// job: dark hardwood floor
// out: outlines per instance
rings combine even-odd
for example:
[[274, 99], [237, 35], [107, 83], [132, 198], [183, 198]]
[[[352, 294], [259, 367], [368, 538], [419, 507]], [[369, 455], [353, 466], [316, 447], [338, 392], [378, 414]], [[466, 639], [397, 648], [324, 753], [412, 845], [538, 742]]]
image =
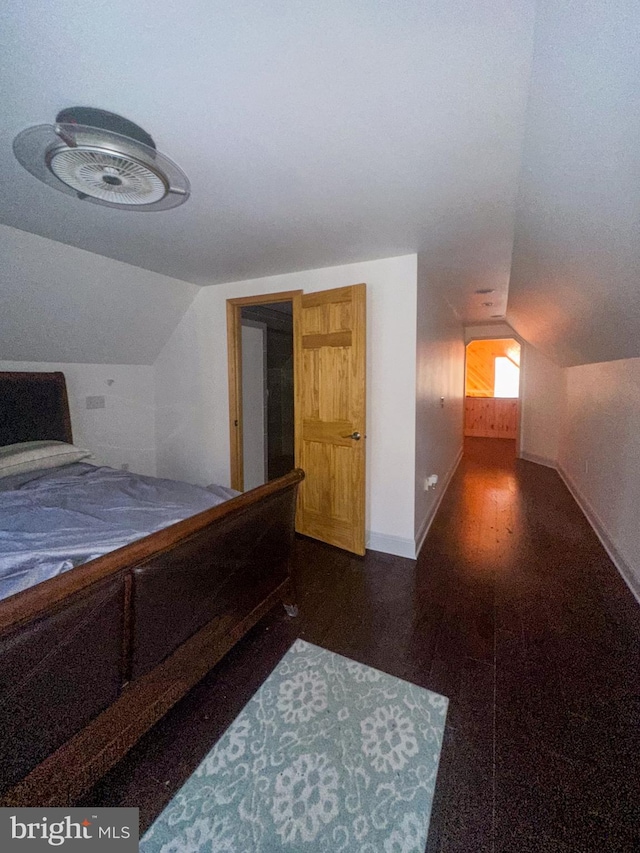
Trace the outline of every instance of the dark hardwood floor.
[[464, 455], [417, 562], [372, 552], [362, 559], [309, 540], [297, 540], [295, 567], [301, 615], [292, 621], [279, 609], [268, 616], [83, 800], [83, 804], [139, 806], [143, 829], [152, 821], [256, 690], [297, 636], [444, 694], [451, 699], [427, 849], [431, 853], [623, 853], [640, 850], [640, 609], [555, 471], [514, 458], [514, 442], [468, 438]]

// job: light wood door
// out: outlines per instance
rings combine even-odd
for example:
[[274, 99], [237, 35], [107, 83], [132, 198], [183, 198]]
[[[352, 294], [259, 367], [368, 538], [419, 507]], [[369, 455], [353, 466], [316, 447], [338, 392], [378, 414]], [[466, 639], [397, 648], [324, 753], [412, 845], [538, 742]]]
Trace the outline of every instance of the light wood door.
[[358, 554], [365, 553], [365, 400], [366, 289], [364, 283], [353, 286], [297, 296], [294, 300], [294, 327], [296, 464], [305, 470], [306, 477], [300, 487], [296, 523], [299, 532]]

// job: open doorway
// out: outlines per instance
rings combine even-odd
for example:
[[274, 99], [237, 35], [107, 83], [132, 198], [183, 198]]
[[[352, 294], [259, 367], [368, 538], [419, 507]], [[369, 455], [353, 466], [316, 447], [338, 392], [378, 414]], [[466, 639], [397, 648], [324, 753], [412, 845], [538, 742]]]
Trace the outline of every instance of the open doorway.
[[467, 344], [466, 351], [464, 436], [469, 437], [517, 440], [519, 424], [520, 369], [521, 349], [519, 342], [512, 338], [502, 338], [489, 340], [475, 340]]
[[245, 491], [282, 476], [295, 467], [294, 428], [294, 355], [293, 332], [293, 292], [229, 301], [228, 319], [230, 370], [231, 460], [232, 487]]
[[[360, 555], [365, 554], [366, 482], [365, 475], [366, 403], [366, 285], [362, 283], [307, 293], [300, 291], [227, 299], [231, 486], [243, 491], [286, 471], [292, 464], [291, 445], [295, 466], [304, 470], [306, 476], [299, 489], [296, 517], [296, 531]], [[276, 314], [280, 332], [291, 315], [293, 358], [279, 348], [271, 357], [268, 351], [269, 326]], [[272, 417], [283, 429], [274, 443], [269, 442], [269, 427]], [[243, 354], [243, 333], [246, 347], [254, 354], [249, 358]], [[269, 374], [276, 375], [276, 384], [269, 388]], [[289, 428], [292, 411], [294, 428], [292, 437]], [[258, 368], [248, 374], [250, 360]], [[278, 403], [270, 414], [270, 404], [277, 399]], [[253, 439], [244, 433], [253, 429]]]
[[241, 307], [242, 357], [243, 453], [244, 489], [248, 490], [285, 474], [294, 469], [293, 332], [292, 301]]

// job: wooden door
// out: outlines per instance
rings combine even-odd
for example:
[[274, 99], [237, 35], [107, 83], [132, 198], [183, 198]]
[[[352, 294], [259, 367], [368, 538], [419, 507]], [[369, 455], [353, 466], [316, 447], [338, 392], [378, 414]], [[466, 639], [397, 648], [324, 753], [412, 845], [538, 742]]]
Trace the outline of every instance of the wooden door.
[[361, 555], [365, 553], [365, 395], [366, 289], [364, 283], [352, 286], [297, 296], [294, 301], [295, 422], [296, 444], [296, 465], [304, 469], [306, 477], [300, 488], [295, 528], [301, 533]]

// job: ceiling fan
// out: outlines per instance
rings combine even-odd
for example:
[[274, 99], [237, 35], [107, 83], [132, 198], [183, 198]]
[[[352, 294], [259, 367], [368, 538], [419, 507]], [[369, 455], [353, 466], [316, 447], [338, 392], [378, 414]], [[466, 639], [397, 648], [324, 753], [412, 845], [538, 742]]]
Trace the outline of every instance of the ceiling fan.
[[73, 107], [58, 112], [55, 123], [33, 126], [19, 133], [13, 141], [14, 154], [23, 167], [42, 182], [62, 192], [93, 203], [120, 209], [143, 211], [165, 210], [183, 204], [190, 196], [190, 184], [185, 174], [171, 159], [157, 151], [153, 138], [136, 124], [116, 114], [95, 108]]

